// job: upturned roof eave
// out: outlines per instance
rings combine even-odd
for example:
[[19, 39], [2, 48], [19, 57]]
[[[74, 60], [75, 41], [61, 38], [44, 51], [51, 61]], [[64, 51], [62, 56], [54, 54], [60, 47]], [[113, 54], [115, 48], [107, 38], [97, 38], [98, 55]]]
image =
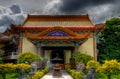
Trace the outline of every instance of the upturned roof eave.
[[47, 35], [43, 36], [40, 36], [39, 34], [25, 33], [25, 36], [28, 38], [35, 40], [39, 40], [43, 41], [44, 40], [50, 40], [48, 41], [53, 40], [82, 40], [88, 38], [90, 34], [88, 33], [78, 35], [74, 36], [45, 36]]
[[[75, 31], [79, 30], [81, 31], [82, 30], [89, 30], [93, 31], [96, 30], [100, 30], [104, 28], [106, 26], [103, 25], [99, 25], [101, 26], [91, 27], [83, 27], [85, 26], [81, 27], [76, 26], [78, 27], [64, 27], [71, 30], [77, 30]], [[25, 30], [23, 31], [27, 30], [25, 31], [30, 30], [28, 31], [33, 30], [44, 30], [49, 28], [51, 27], [24, 27], [12, 25], [11, 27], [14, 29], [19, 30]]]

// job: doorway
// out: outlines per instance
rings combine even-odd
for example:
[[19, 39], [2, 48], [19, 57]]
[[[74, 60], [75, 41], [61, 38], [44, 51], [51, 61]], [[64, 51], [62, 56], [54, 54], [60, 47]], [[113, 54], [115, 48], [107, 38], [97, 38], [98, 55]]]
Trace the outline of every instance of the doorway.
[[[53, 49], [51, 53], [51, 60], [52, 64], [58, 63], [63, 64], [64, 64], [65, 60], [65, 54], [63, 50], [61, 49]], [[57, 59], [59, 60], [56, 60]]]

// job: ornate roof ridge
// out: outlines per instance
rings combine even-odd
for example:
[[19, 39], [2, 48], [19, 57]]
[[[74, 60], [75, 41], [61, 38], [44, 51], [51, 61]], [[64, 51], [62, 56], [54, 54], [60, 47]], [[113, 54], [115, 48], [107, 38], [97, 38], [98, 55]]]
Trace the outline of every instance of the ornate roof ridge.
[[88, 13], [87, 15], [28, 15], [29, 20], [31, 18], [87, 18], [88, 17]]

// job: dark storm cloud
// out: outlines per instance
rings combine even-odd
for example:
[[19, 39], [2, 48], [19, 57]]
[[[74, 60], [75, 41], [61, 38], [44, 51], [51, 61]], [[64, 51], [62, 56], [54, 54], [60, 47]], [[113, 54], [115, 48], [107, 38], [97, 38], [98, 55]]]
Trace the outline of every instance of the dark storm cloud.
[[120, 0], [118, 0], [115, 2], [110, 4], [106, 4], [98, 6], [90, 7], [86, 9], [88, 10], [86, 10], [88, 14], [89, 14], [91, 18], [94, 22], [95, 23], [102, 23], [106, 21], [108, 19], [115, 17], [120, 17], [120, 8], [119, 10], [120, 7], [119, 2], [120, 4]]
[[[10, 5], [16, 4], [20, 6], [20, 8], [17, 6], [11, 8], [10, 12], [6, 9], [1, 7], [0, 14], [2, 13], [6, 13], [11, 16], [10, 14], [12, 14], [12, 16], [14, 16], [13, 14], [17, 15], [17, 17], [20, 11], [21, 13], [21, 10], [20, 9], [21, 7], [23, 12], [23, 13], [30, 14], [36, 14], [41, 15], [39, 14], [46, 15], [56, 15], [67, 14], [65, 15], [70, 14], [74, 14], [72, 15], [76, 14], [80, 15], [81, 14], [89, 14], [90, 17], [95, 24], [98, 23], [104, 22], [107, 19], [112, 17], [116, 17], [120, 16], [120, 8], [119, 10], [120, 6], [120, 0], [0, 0], [0, 6], [7, 7], [12, 6]], [[22, 19], [20, 15], [18, 18], [21, 18]], [[18, 14], [16, 14], [17, 12]], [[17, 20], [19, 21], [21, 20]], [[18, 23], [20, 22], [16, 22]], [[2, 17], [1, 18], [2, 20]]]
[[62, 0], [63, 2], [62, 6], [59, 8], [60, 11], [66, 13], [74, 13], [79, 10], [83, 11], [84, 8], [89, 7], [96, 6], [97, 5], [98, 6], [99, 5], [111, 3], [113, 3], [117, 0]]
[[21, 10], [19, 6], [17, 5], [13, 5], [9, 7], [11, 8], [10, 9], [13, 13], [14, 14], [21, 13]]

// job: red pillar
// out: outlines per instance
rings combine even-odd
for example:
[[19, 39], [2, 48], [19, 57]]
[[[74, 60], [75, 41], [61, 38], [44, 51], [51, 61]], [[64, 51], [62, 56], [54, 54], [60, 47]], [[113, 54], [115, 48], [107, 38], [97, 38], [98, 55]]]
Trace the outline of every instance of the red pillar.
[[94, 60], [97, 61], [97, 49], [96, 38], [93, 32], [93, 44], [94, 56]]
[[23, 34], [20, 30], [20, 34], [19, 43], [18, 54], [21, 53], [22, 53], [22, 48], [23, 38]]

